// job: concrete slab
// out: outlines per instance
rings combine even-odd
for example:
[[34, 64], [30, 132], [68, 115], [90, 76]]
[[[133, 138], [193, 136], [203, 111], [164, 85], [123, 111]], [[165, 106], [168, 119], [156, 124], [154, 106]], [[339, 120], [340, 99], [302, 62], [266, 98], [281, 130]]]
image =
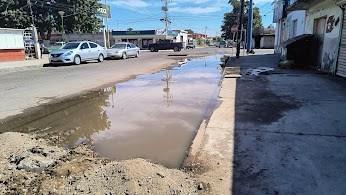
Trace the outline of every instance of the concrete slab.
[[[254, 76], [244, 75], [237, 83], [236, 96], [234, 154], [233, 194], [240, 194], [343, 194], [346, 190], [344, 183], [346, 179], [346, 150], [343, 150], [346, 146], [346, 84], [345, 80], [326, 75], [322, 75], [312, 71], [288, 70], [275, 70], [273, 74]], [[240, 60], [237, 65], [242, 66], [242, 71], [265, 64], [275, 67], [276, 59], [274, 55], [263, 55]]]
[[31, 68], [36, 67], [41, 67], [45, 64], [49, 63], [49, 56], [44, 54], [42, 59], [35, 59], [22, 61], [4, 62], [0, 62], [0, 72], [5, 72], [12, 71], [20, 69]]

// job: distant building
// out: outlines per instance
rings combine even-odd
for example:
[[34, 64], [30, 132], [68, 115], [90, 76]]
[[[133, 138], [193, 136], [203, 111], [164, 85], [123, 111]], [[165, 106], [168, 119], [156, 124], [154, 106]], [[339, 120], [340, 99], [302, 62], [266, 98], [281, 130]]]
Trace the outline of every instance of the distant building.
[[118, 42], [130, 42], [137, 45], [138, 46], [142, 49], [147, 49], [150, 43], [155, 43], [160, 40], [164, 40], [168, 39], [173, 40], [173, 38], [174, 37], [165, 35], [161, 32], [156, 30], [135, 30], [131, 31], [112, 31], [112, 35], [111, 42], [112, 44]]
[[199, 39], [207, 39], [208, 37], [209, 36], [205, 34], [195, 33], [191, 33], [193, 34], [189, 34], [189, 38], [196, 39], [194, 40]]
[[23, 36], [24, 30], [18, 29], [17, 29], [0, 28], [0, 62], [9, 61], [20, 61], [25, 60], [25, 50]]
[[173, 37], [174, 42], [180, 42], [182, 43], [184, 48], [186, 47], [186, 46], [189, 42], [188, 36], [188, 32], [183, 30], [173, 30], [169, 32], [169, 35]]

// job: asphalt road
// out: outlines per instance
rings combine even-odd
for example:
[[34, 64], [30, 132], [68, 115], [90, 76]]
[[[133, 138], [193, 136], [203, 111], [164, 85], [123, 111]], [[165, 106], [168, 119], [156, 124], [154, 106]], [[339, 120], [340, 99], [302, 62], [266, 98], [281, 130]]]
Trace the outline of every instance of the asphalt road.
[[197, 49], [176, 53], [169, 51], [161, 51], [156, 53], [146, 52], [142, 52], [139, 58], [134, 58], [123, 60], [108, 60], [101, 63], [92, 62], [74, 66], [44, 67], [32, 67], [25, 70], [6, 72], [0, 72], [0, 120], [20, 113], [29, 108], [35, 107], [41, 104], [61, 98], [79, 94], [82, 92], [99, 87], [108, 83], [114, 83], [134, 77], [136, 75], [155, 72], [173, 63], [177, 62], [177, 57], [171, 57], [167, 54], [188, 54], [188, 56], [202, 56], [219, 54], [232, 53], [232, 49], [220, 48], [206, 48], [202, 49]]

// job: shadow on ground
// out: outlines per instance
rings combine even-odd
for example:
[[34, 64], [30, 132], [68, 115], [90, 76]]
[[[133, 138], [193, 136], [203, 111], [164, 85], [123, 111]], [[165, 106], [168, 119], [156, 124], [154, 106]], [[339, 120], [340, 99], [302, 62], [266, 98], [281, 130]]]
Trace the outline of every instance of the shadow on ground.
[[[343, 194], [346, 190], [344, 183], [346, 179], [346, 132], [346, 108], [346, 82], [342, 79], [316, 73], [311, 71], [291, 70], [277, 70], [270, 74], [256, 76], [244, 75], [237, 81], [235, 115], [233, 177], [232, 190], [234, 194]], [[263, 67], [276, 67], [278, 57], [274, 55], [259, 55], [244, 57], [234, 62], [231, 66], [240, 66], [244, 74], [248, 68]]]

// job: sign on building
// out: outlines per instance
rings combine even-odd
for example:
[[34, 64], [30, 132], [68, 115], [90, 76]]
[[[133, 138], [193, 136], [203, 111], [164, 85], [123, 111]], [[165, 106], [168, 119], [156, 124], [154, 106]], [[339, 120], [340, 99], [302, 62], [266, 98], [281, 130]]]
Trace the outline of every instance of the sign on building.
[[97, 16], [105, 18], [111, 18], [111, 10], [109, 5], [101, 4], [100, 3], [100, 8], [98, 8], [97, 12]]

